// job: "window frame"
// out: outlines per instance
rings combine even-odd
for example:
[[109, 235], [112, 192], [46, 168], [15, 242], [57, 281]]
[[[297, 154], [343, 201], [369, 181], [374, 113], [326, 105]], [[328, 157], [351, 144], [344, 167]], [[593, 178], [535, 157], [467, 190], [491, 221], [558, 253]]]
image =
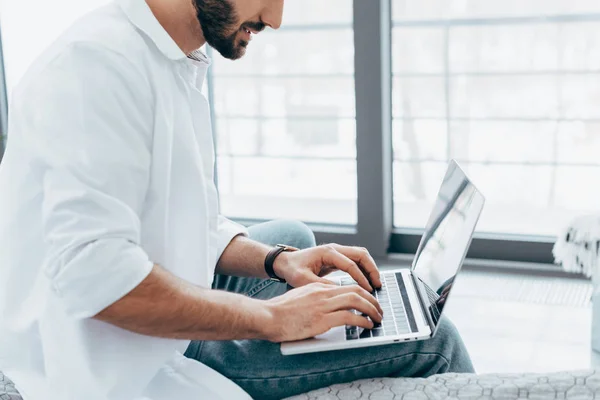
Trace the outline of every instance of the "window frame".
[[[543, 236], [537, 236], [481, 233], [475, 233], [466, 258], [476, 260], [497, 261], [505, 263], [520, 263], [525, 262], [535, 264], [552, 264], [552, 268], [560, 269], [553, 262], [552, 250], [555, 238]], [[390, 253], [403, 254], [415, 254], [423, 231], [422, 229], [395, 229], [391, 239]]]

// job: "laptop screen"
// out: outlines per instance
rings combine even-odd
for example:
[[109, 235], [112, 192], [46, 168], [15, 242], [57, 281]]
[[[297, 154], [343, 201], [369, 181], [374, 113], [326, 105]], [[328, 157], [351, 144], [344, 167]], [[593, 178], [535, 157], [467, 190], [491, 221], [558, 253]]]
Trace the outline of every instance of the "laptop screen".
[[428, 310], [436, 327], [439, 321], [456, 276], [459, 271], [470, 244], [473, 233], [484, 204], [484, 198], [471, 182], [455, 161], [451, 161], [439, 191], [437, 199], [429, 219], [413, 262], [413, 272], [417, 279], [421, 298], [425, 304], [429, 304]]

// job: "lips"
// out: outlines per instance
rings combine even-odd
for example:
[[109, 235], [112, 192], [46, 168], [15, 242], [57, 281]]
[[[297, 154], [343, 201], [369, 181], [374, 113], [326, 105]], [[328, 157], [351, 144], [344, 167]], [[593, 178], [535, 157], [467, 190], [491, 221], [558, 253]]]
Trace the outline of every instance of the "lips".
[[252, 32], [252, 31], [246, 28], [242, 28], [242, 32], [243, 39], [241, 39], [247, 43], [251, 41], [253, 37]]

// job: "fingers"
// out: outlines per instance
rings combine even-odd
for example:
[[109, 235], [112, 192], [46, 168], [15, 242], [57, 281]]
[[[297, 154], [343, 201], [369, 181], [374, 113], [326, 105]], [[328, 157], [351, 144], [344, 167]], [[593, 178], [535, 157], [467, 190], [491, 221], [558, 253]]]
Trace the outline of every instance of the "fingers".
[[370, 302], [363, 297], [356, 293], [346, 293], [335, 297], [329, 300], [329, 306], [331, 311], [349, 310], [353, 309], [370, 317], [374, 321], [379, 323], [382, 319], [382, 316], [376, 307]]
[[322, 263], [325, 265], [331, 265], [342, 271], [346, 272], [362, 287], [371, 293], [373, 290], [365, 274], [361, 271], [357, 264], [349, 258], [336, 250], [333, 246], [323, 246], [322, 255]]
[[329, 328], [347, 325], [352, 326], [356, 326], [361, 327], [367, 329], [371, 329], [374, 327], [374, 323], [363, 316], [357, 315], [349, 311], [337, 311], [332, 313], [327, 316], [327, 321]]
[[366, 248], [344, 246], [336, 244], [332, 244], [331, 246], [340, 253], [345, 255], [356, 263], [362, 268], [363, 272], [368, 278], [371, 283], [377, 288], [381, 288], [382, 284], [379, 271], [373, 258]]
[[335, 288], [332, 293], [335, 297], [343, 294], [352, 293], [358, 294], [368, 301], [378, 310], [379, 314], [383, 315], [383, 310], [381, 306], [375, 297], [371, 293], [360, 287], [356, 285], [350, 285], [352, 286], [338, 287]]
[[304, 271], [294, 279], [294, 286], [302, 286], [307, 285], [313, 283], [319, 283], [331, 286], [337, 287], [336, 283], [332, 281], [318, 276], [308, 271]]

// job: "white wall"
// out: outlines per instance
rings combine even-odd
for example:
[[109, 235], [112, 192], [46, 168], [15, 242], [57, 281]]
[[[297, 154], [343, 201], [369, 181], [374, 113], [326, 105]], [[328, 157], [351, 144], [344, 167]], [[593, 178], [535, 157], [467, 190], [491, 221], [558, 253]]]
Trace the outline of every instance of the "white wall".
[[0, 18], [7, 83], [10, 97], [10, 92], [39, 54], [46, 48], [67, 28], [80, 16], [96, 8], [109, 2], [109, 0], [0, 0]]

